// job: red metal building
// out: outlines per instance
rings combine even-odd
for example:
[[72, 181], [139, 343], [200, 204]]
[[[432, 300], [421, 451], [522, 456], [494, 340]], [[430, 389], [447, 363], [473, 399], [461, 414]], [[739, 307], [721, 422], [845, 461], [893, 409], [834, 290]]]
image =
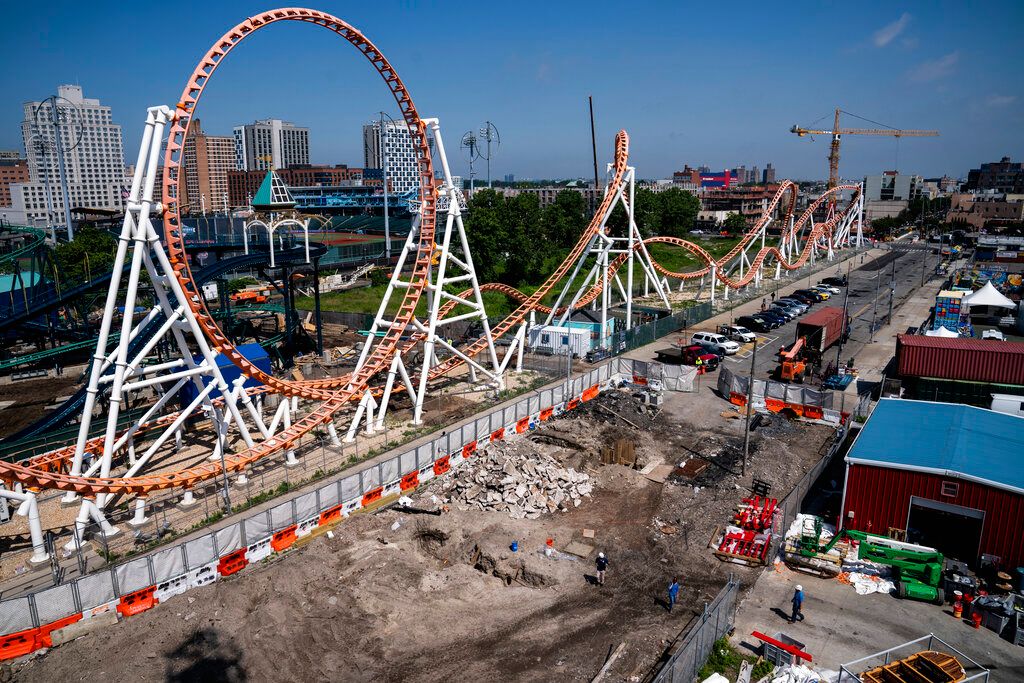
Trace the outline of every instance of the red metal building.
[[963, 405], [882, 398], [846, 456], [847, 468], [842, 507], [844, 527], [897, 537], [937, 548], [947, 555], [977, 566], [983, 554], [997, 558], [1000, 566], [1010, 570], [1024, 563], [1024, 418]]

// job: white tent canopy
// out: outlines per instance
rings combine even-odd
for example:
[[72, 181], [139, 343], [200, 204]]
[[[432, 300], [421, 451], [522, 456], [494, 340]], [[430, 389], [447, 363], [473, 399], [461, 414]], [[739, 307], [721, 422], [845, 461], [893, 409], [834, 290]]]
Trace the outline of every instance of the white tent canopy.
[[951, 330], [941, 325], [937, 330], [927, 330], [924, 334], [924, 336], [950, 338], [956, 338], [960, 336], [957, 332]]
[[983, 287], [964, 299], [971, 306], [991, 306], [1014, 309], [1016, 308], [1016, 304], [997, 290], [989, 280]]

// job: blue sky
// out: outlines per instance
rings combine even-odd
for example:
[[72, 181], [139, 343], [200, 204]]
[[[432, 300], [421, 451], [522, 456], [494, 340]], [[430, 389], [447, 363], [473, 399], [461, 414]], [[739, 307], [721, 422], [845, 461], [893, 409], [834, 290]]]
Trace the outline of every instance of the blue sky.
[[[467, 173], [456, 143], [464, 132], [490, 119], [500, 130], [503, 142], [492, 163], [492, 177], [513, 173], [519, 178], [588, 175], [591, 164], [586, 97], [594, 95], [600, 164], [609, 160], [615, 130], [627, 128], [632, 138], [632, 160], [642, 178], [666, 177], [686, 163], [720, 167], [774, 163], [780, 177], [817, 178], [826, 176], [827, 139], [799, 139], [787, 131], [792, 124], [808, 125], [837, 107], [895, 127], [940, 129], [942, 137], [899, 142], [899, 167], [907, 173], [964, 175], [970, 167], [1007, 155], [1024, 158], [1024, 46], [1019, 38], [1024, 22], [1024, 2], [932, 3], [557, 2], [533, 3], [363, 2], [319, 2], [314, 7], [333, 13], [364, 31], [387, 55], [406, 82], [423, 116], [439, 116], [456, 172]], [[124, 127], [127, 162], [133, 162], [147, 105], [175, 103], [190, 71], [212, 42], [243, 18], [270, 6], [249, 2], [161, 3], [50, 0], [44, 3], [19, 3], [6, 11], [4, 64], [0, 74], [0, 148], [20, 148], [21, 103], [50, 95], [59, 83], [75, 82], [113, 108], [115, 120]], [[378, 76], [351, 46], [318, 26], [276, 25], [250, 36], [217, 71], [198, 110], [206, 131], [228, 135], [233, 124], [275, 116], [310, 126], [313, 162], [362, 164], [361, 124], [382, 108], [397, 116], [397, 109]], [[894, 167], [898, 145], [890, 138], [845, 138], [840, 171], [846, 178]]]

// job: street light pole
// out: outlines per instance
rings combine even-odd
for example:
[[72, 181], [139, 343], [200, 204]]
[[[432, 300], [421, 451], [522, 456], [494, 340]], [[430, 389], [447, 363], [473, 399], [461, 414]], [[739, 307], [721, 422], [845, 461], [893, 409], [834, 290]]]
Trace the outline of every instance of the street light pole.
[[890, 294], [888, 310], [888, 321], [890, 325], [892, 322], [892, 318], [894, 299], [895, 287], [896, 289], [895, 280], [895, 265], [896, 259], [894, 259], [892, 263], [890, 286]]
[[872, 320], [870, 332], [870, 343], [874, 343], [874, 337], [876, 318], [879, 283], [881, 274], [880, 271], [876, 271], [876, 284], [872, 308]]
[[851, 268], [848, 262], [848, 267], [843, 309], [843, 316], [844, 334], [840, 336], [840, 340], [837, 350], [837, 358], [836, 363], [837, 373], [841, 363], [841, 354], [845, 339], [847, 339], [850, 333], [850, 325], [848, 321], [848, 307], [850, 283], [849, 277]]
[[72, 241], [74, 237], [73, 229], [71, 220], [70, 199], [67, 181], [67, 177], [59, 119], [60, 115], [58, 109], [56, 96], [52, 96], [51, 99], [55, 144], [60, 176], [65, 218], [68, 234], [68, 240]]

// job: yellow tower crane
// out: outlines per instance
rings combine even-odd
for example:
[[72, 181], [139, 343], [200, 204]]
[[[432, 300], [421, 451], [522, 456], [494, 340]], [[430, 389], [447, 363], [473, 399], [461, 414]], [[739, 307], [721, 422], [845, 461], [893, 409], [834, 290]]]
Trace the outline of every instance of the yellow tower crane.
[[[832, 130], [819, 130], [803, 128], [795, 125], [789, 131], [801, 137], [815, 134], [832, 136], [829, 158], [829, 174], [828, 189], [838, 186], [838, 166], [840, 155], [841, 136], [849, 134], [856, 135], [889, 136], [898, 138], [905, 137], [930, 137], [940, 135], [938, 130], [914, 130], [887, 128], [865, 129], [854, 128], [840, 129], [840, 109], [836, 107], [834, 125]], [[853, 116], [849, 112], [841, 112]]]

